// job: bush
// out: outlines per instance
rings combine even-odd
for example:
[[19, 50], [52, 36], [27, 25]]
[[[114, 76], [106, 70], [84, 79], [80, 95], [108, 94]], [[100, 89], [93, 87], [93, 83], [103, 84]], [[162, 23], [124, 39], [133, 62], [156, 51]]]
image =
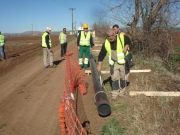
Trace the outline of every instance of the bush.
[[172, 62], [179, 62], [180, 60], [180, 54], [171, 54], [170, 59]]
[[178, 46], [174, 46], [174, 50], [178, 52], [180, 52], [180, 45], [176, 45]]

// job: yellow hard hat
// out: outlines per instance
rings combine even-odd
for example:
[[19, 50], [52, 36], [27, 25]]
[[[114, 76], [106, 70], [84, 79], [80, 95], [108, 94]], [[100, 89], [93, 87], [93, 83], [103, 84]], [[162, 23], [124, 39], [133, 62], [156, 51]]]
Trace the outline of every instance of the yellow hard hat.
[[88, 24], [86, 23], [84, 23], [83, 26], [83, 28], [88, 28]]

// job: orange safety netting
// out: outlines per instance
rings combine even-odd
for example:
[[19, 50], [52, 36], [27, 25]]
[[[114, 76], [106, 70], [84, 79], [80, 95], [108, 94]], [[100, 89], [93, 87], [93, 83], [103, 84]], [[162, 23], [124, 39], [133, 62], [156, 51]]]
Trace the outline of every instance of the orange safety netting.
[[85, 130], [82, 126], [75, 112], [74, 107], [76, 103], [74, 98], [74, 94], [76, 90], [80, 90], [83, 95], [87, 93], [86, 82], [86, 74], [81, 69], [78, 64], [76, 60], [73, 59], [73, 54], [72, 52], [68, 52], [66, 55], [65, 68], [64, 87], [62, 98], [62, 100], [59, 107], [59, 120], [61, 132], [61, 135], [87, 135], [86, 131]]

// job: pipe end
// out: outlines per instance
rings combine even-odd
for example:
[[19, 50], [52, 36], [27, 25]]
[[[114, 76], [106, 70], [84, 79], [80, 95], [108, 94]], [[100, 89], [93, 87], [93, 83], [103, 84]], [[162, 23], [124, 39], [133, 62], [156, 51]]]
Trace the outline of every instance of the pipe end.
[[109, 116], [111, 113], [111, 109], [109, 105], [107, 104], [102, 104], [98, 106], [98, 111], [100, 116], [105, 117]]

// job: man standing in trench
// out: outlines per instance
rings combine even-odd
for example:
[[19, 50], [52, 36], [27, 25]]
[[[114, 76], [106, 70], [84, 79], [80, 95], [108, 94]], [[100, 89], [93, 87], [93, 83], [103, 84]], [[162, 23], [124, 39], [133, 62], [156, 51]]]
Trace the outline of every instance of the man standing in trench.
[[59, 38], [61, 50], [61, 54], [59, 55], [61, 55], [61, 59], [64, 59], [65, 57], [65, 55], [67, 51], [67, 41], [66, 28], [63, 28], [63, 30], [61, 33], [60, 31]]
[[[119, 34], [120, 35], [120, 34], [123, 34], [127, 36], [125, 33], [120, 29], [119, 25], [116, 24], [113, 25], [112, 29], [115, 31], [116, 34], [118, 35]], [[126, 62], [126, 75], [125, 78], [128, 80], [129, 77], [129, 71], [131, 70], [128, 67]], [[131, 49], [128, 47], [128, 52]], [[128, 39], [129, 41], [130, 39]], [[129, 38], [129, 37], [128, 37]]]
[[129, 38], [123, 34], [118, 34], [116, 35], [115, 31], [113, 29], [109, 29], [106, 33], [107, 37], [105, 40], [105, 41], [102, 46], [102, 47], [98, 56], [98, 63], [97, 70], [100, 71], [101, 71], [102, 67], [102, 63], [107, 53], [109, 58], [110, 71], [112, 83], [112, 98], [114, 101], [117, 97], [118, 96], [123, 96], [124, 94], [124, 90], [122, 90], [126, 87], [125, 68], [125, 55], [129, 54], [128, 53], [128, 48], [131, 43]]
[[[53, 52], [51, 48], [52, 48], [51, 39], [50, 35], [51, 29], [50, 27], [46, 27], [46, 30], [42, 36], [42, 41], [43, 55], [43, 60], [45, 68], [49, 68], [47, 67], [51, 68], [55, 68], [56, 66], [57, 65], [53, 64]], [[47, 62], [47, 59], [49, 55], [50, 62], [50, 66]]]

